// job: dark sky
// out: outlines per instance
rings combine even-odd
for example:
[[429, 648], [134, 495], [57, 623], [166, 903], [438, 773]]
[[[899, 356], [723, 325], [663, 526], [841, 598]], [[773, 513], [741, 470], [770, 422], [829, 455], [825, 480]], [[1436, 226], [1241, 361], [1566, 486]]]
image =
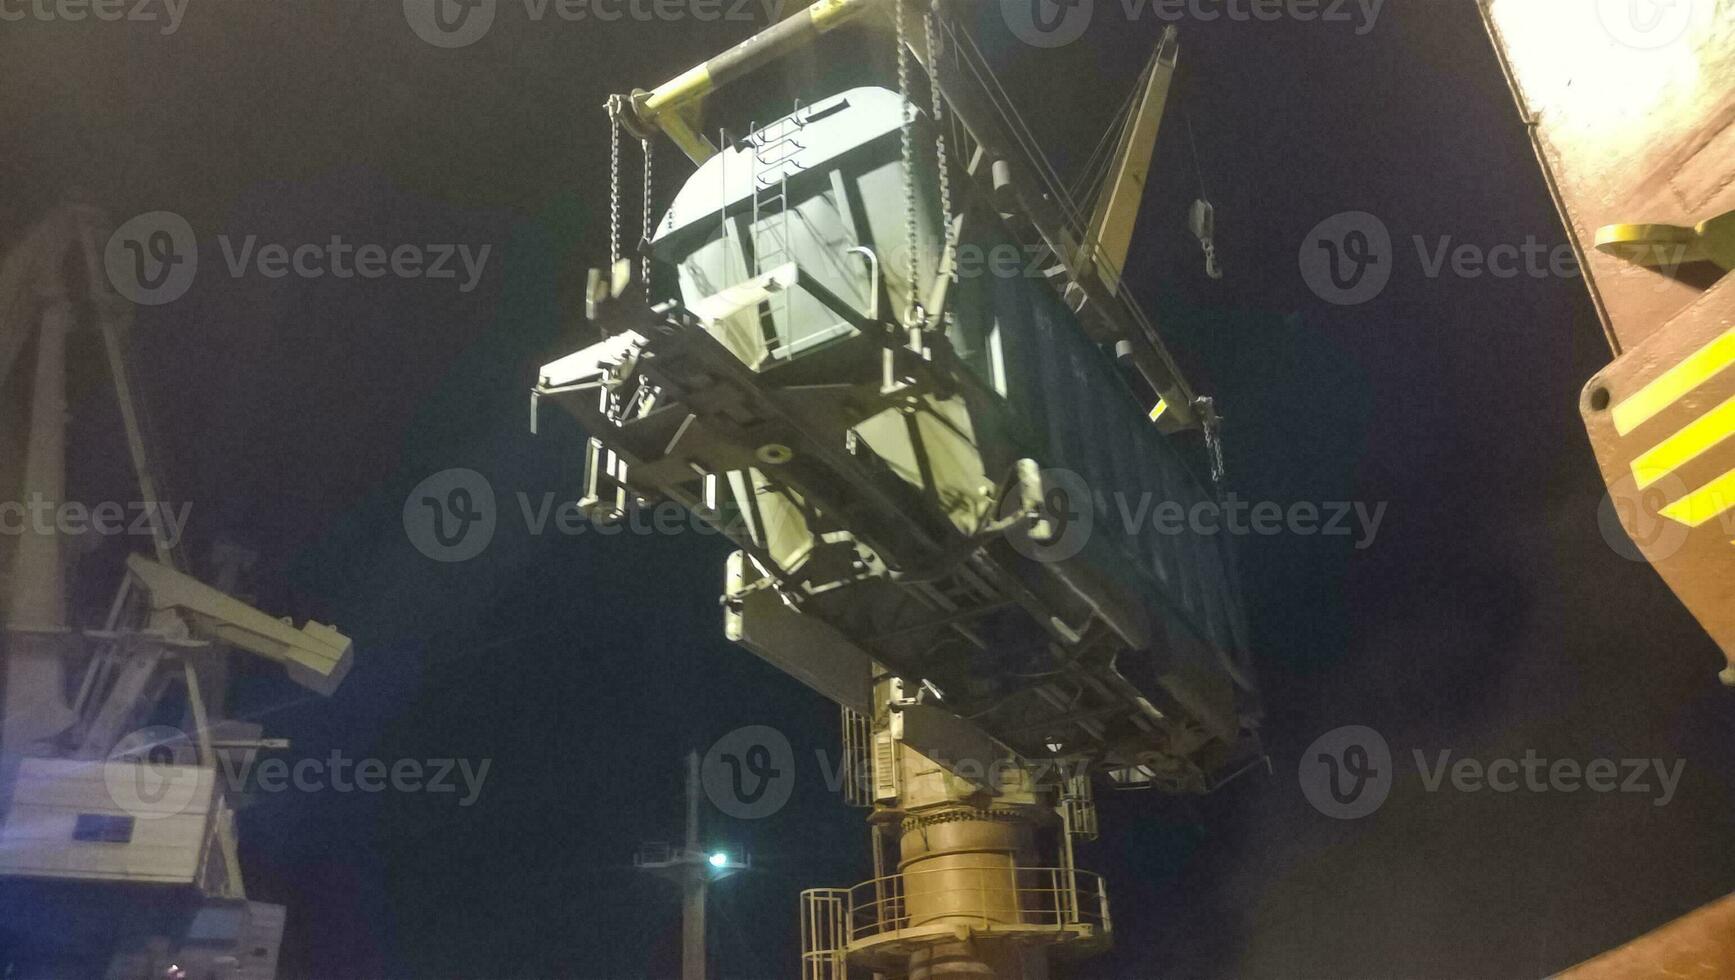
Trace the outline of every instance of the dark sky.
[[[751, 32], [748, 23], [532, 23], [511, 3], [476, 45], [439, 51], [414, 36], [395, 1], [194, 2], [172, 36], [152, 24], [0, 23], [0, 235], [9, 241], [73, 186], [116, 216], [171, 209], [198, 231], [202, 273], [184, 298], [139, 312], [135, 355], [173, 496], [193, 502], [192, 548], [228, 533], [259, 551], [258, 605], [336, 623], [357, 640], [357, 668], [332, 700], [309, 699], [269, 668], [247, 673], [238, 706], [296, 744], [292, 756], [491, 759], [489, 779], [471, 808], [439, 795], [264, 794], [242, 817], [252, 894], [292, 906], [285, 976], [665, 977], [676, 973], [679, 914], [673, 894], [630, 871], [636, 843], [679, 834], [679, 756], [747, 723], [780, 728], [804, 766], [790, 805], [764, 821], [711, 820], [716, 837], [745, 843], [756, 867], [715, 889], [717, 976], [760, 979], [794, 973], [798, 891], [870, 875], [862, 818], [828, 793], [811, 759], [836, 743], [835, 708], [723, 640], [717, 602], [725, 549], [715, 537], [529, 535], [513, 495], [580, 495], [582, 433], [553, 415], [530, 436], [526, 392], [538, 363], [579, 346], [573, 285], [607, 254], [606, 94], [658, 82]], [[1229, 486], [1246, 498], [1388, 505], [1371, 548], [1340, 538], [1244, 538], [1240, 556], [1267, 702], [1271, 766], [1202, 801], [1131, 794], [1102, 800], [1104, 840], [1081, 849], [1080, 863], [1109, 875], [1118, 937], [1114, 952], [1063, 974], [1084, 977], [1537, 977], [1590, 956], [1730, 890], [1731, 711], [1714, 647], [1649, 569], [1620, 558], [1598, 532], [1599, 479], [1575, 408], [1579, 386], [1609, 359], [1580, 281], [1425, 278], [1410, 240], [1559, 244], [1564, 237], [1472, 2], [1390, 3], [1365, 37], [1346, 24], [1187, 22], [1176, 98], [1195, 134], [1228, 278], [1209, 282], [1183, 216], [1200, 183], [1181, 113], [1170, 112], [1128, 278], [1227, 418]], [[1307, 806], [1294, 774], [1306, 744], [1346, 723], [1379, 729], [1396, 753], [1682, 759], [1685, 775], [1666, 808], [1633, 796], [1429, 793], [1412, 775], [1371, 818], [1334, 822]], [[1055, 52], [1018, 45], [988, 6], [973, 28], [1063, 170], [1079, 165], [1133, 81], [1160, 28], [1104, 5], [1085, 40]], [[475, 291], [423, 280], [231, 279], [217, 237], [233, 240], [489, 244], [492, 256]], [[1322, 303], [1301, 278], [1296, 253], [1316, 222], [1351, 209], [1378, 214], [1399, 244], [1393, 284], [1375, 301], [1349, 308]], [[466, 563], [436, 564], [411, 547], [400, 515], [413, 486], [453, 466], [485, 473], [501, 502], [501, 526], [486, 553]], [[122, 471], [102, 403], [82, 400], [76, 430], [90, 436], [74, 473], [98, 494]], [[664, 201], [684, 167], [663, 148]]]

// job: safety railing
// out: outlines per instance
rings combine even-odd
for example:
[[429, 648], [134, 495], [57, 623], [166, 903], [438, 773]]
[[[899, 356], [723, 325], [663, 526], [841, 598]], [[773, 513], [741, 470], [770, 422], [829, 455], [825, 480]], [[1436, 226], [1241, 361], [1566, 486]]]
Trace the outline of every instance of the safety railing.
[[1094, 841], [1098, 839], [1099, 829], [1097, 810], [1089, 774], [1081, 772], [1069, 776], [1060, 797], [1060, 802], [1067, 830], [1076, 840]]
[[848, 980], [847, 954], [848, 938], [848, 915], [847, 908], [849, 893], [848, 889], [811, 889], [802, 892], [801, 933], [803, 950], [801, 980]]
[[1034, 868], [984, 864], [917, 870], [869, 880], [846, 890], [829, 889], [803, 893], [833, 904], [842, 911], [842, 945], [850, 947], [932, 926], [966, 926], [986, 932], [1057, 933], [1057, 937], [1106, 938], [1111, 928], [1108, 901], [1102, 878], [1094, 873], [1066, 868]]
[[842, 783], [844, 800], [849, 806], [868, 807], [873, 804], [873, 734], [871, 717], [848, 707], [841, 707], [841, 714], [843, 779]]

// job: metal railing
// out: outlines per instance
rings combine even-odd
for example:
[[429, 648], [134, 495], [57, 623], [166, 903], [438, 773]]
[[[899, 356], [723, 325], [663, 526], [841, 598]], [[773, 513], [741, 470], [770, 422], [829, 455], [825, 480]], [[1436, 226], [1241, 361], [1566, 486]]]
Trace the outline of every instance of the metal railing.
[[802, 892], [801, 933], [803, 950], [801, 980], [847, 980], [848, 973], [846, 954], [848, 942], [847, 931], [849, 890], [845, 889], [811, 889]]
[[1060, 802], [1066, 829], [1076, 840], [1094, 841], [1098, 839], [1099, 829], [1097, 810], [1091, 781], [1088, 773], [1078, 773], [1069, 776], [1060, 797]]
[[[1108, 901], [1102, 878], [1094, 873], [1065, 868], [1034, 868], [986, 864], [912, 871], [873, 879], [846, 889], [817, 889], [803, 892], [803, 971], [831, 964], [848, 949], [880, 939], [911, 938], [902, 934], [928, 926], [967, 926], [984, 932], [1055, 933], [1057, 941], [1075, 938], [1106, 939], [1111, 929]], [[804, 971], [804, 980], [828, 980], [832, 974]]]
[[871, 807], [873, 802], [873, 740], [872, 721], [869, 716], [846, 707], [841, 707], [841, 720], [843, 756], [843, 797], [848, 806]]

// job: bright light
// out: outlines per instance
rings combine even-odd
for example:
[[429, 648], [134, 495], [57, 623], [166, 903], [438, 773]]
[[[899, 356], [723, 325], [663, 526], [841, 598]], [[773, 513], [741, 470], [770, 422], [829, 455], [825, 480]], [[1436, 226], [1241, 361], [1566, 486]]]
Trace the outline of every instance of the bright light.
[[728, 858], [726, 854], [722, 852], [716, 852], [709, 855], [708, 860], [711, 866], [715, 868], [722, 868], [726, 866], [728, 862]]

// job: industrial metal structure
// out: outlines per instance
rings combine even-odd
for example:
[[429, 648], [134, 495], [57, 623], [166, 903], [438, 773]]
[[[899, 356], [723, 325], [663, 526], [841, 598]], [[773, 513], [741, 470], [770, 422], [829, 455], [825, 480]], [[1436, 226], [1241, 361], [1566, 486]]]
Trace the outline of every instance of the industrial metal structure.
[[[1721, 682], [1735, 688], [1735, 275], [1735, 126], [1735, 5], [1722, 0], [1668, 4], [1539, 4], [1526, 0], [1478, 0], [1574, 249], [1615, 361], [1585, 384], [1580, 405], [1619, 526], [1725, 652]], [[1730, 897], [1562, 975], [1579, 980], [1653, 975], [1708, 980], [1735, 975], [1735, 897]]]
[[[76, 381], [109, 387], [119, 410], [138, 497], [149, 520], [148, 553], [130, 553], [106, 612], [76, 608], [70, 598], [81, 555], [58, 518], [26, 522], [1, 540], [0, 626], [4, 695], [0, 734], [0, 891], [12, 902], [58, 909], [50, 935], [16, 935], [9, 966], [39, 976], [177, 977], [270, 980], [285, 920], [282, 906], [248, 901], [236, 847], [235, 802], [223, 791], [221, 762], [287, 743], [262, 738], [261, 726], [223, 717], [231, 651], [244, 651], [280, 663], [301, 685], [328, 695], [350, 669], [350, 640], [332, 628], [311, 621], [298, 628], [231, 597], [247, 556], [232, 548], [217, 557], [217, 588], [196, 580], [157, 509], [166, 502], [148, 450], [146, 417], [129, 375], [127, 348], [132, 306], [109, 288], [101, 255], [109, 230], [101, 212], [83, 203], [56, 209], [22, 240], [0, 267], [0, 396], [23, 408], [0, 424], [0, 497], [58, 515], [68, 506], [67, 390]], [[101, 353], [100, 367], [68, 356], [93, 344]]]
[[[1113, 941], [1107, 882], [1077, 865], [1074, 844], [1098, 837], [1098, 787], [1204, 794], [1261, 762], [1260, 707], [1231, 550], [1223, 537], [1120, 527], [1125, 502], [1204, 503], [1221, 477], [1218, 420], [1122, 279], [1181, 48], [1174, 28], [1162, 35], [1119, 120], [1100, 194], [1075, 201], [964, 26], [969, 0], [814, 0], [783, 22], [660, 85], [612, 97], [611, 263], [592, 274], [584, 296], [597, 341], [540, 368], [531, 423], [552, 402], [588, 431], [585, 508], [604, 521], [656, 500], [676, 500], [729, 536], [736, 548], [721, 571], [724, 634], [838, 705], [848, 801], [867, 810], [872, 878], [800, 894], [802, 980], [884, 977], [1042, 980], [1054, 956], [1093, 954]], [[68, 913], [31, 962], [44, 975], [272, 978], [286, 911], [247, 898], [224, 762], [285, 744], [224, 715], [229, 659], [242, 652], [276, 662], [304, 687], [330, 695], [350, 669], [351, 641], [325, 624], [292, 625], [234, 598], [244, 555], [212, 563], [205, 584], [158, 521], [97, 616], [73, 607], [79, 556], [59, 530], [28, 525], [0, 544], [0, 890], [50, 889]], [[1735, 122], [1735, 5], [1684, 2], [1678, 31], [1611, 26], [1608, 4], [1478, 0], [1578, 256], [1614, 360], [1586, 384], [1580, 406], [1620, 525], [1726, 653], [1722, 681], [1735, 688]], [[140, 502], [163, 504], [142, 407], [127, 372], [131, 309], [103, 280], [104, 215], [77, 202], [49, 214], [0, 265], [0, 398], [22, 410], [0, 416], [0, 499], [66, 505], [70, 340], [89, 339], [120, 416]], [[1574, 977], [1735, 975], [1733, 898], [1568, 973]], [[689, 759], [685, 840], [640, 850], [634, 867], [678, 883], [687, 920], [682, 962], [688, 980], [702, 980], [708, 883], [747, 866], [745, 854], [702, 847], [697, 758]], [[762, 113], [721, 96], [784, 74], [790, 54], [841, 43], [886, 53], [887, 76], [868, 83], [805, 79], [798, 103]], [[623, 245], [622, 136], [642, 152], [640, 242]], [[694, 166], [659, 214], [652, 161], [665, 138]], [[1209, 202], [1188, 215], [1212, 277], [1220, 277]]]
[[[1073, 841], [1097, 835], [1092, 783], [1204, 793], [1260, 761], [1259, 708], [1231, 555], [1221, 537], [1110, 530], [1116, 503], [1138, 498], [1192, 505], [1208, 499], [1220, 467], [1212, 405], [1189, 387], [1155, 326], [1119, 281], [1180, 47], [1167, 31], [1138, 84], [1097, 202], [1074, 203], [950, 7], [902, 0], [824, 0], [661, 86], [609, 100], [615, 139], [610, 270], [592, 273], [586, 310], [603, 338], [543, 368], [531, 412], [553, 401], [590, 432], [585, 507], [605, 521], [649, 500], [675, 499], [733, 538], [723, 597], [726, 635], [841, 705], [851, 801], [870, 807], [875, 877], [854, 887], [804, 893], [802, 976], [1047, 977], [1050, 954], [1100, 950], [1113, 934], [1103, 881], [1074, 864]], [[798, 107], [768, 124], [731, 124], [715, 95], [746, 76], [777, 73], [784, 55], [837, 38], [895, 53], [896, 75], [879, 84], [804, 83]], [[621, 254], [620, 134], [638, 137], [644, 157], [642, 255]], [[665, 134], [697, 165], [659, 221], [651, 213], [654, 141]], [[1210, 208], [1201, 201], [1192, 221], [1214, 271]], [[970, 256], [1017, 255], [1012, 274], [972, 266]]]
[[1735, 688], [1735, 438], [1735, 276], [1735, 100], [1735, 7], [1726, 2], [1682, 3], [1648, 11], [1609, 3], [1557, 9], [1520, 0], [1481, 0], [1481, 7], [1583, 271], [1614, 361], [1585, 385], [1580, 406], [1621, 526], [1726, 653], [1722, 682]]

